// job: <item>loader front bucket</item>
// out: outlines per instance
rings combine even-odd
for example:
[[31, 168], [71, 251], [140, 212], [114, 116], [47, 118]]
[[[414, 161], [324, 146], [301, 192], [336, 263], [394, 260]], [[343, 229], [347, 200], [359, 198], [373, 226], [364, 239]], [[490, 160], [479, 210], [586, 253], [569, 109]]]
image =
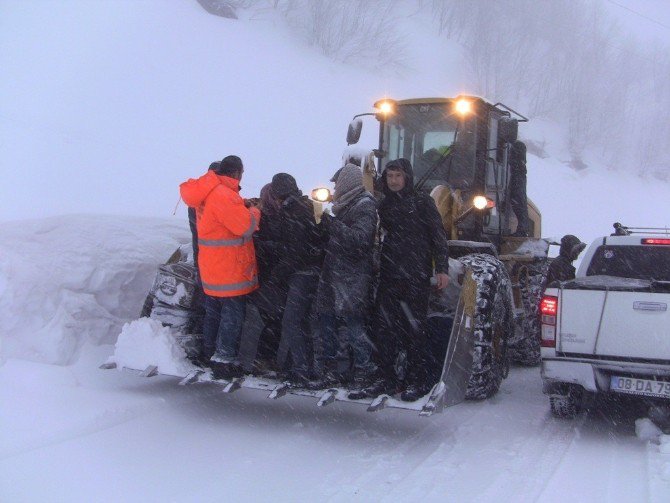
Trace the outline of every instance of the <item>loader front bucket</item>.
[[[350, 390], [344, 387], [337, 387], [316, 390], [297, 387], [280, 379], [250, 375], [228, 380], [214, 378], [210, 369], [192, 366], [182, 373], [164, 368], [149, 359], [137, 368], [129, 368], [122, 363], [118, 366], [148, 378], [161, 374], [178, 377], [180, 385], [191, 385], [199, 383], [209, 383], [219, 385], [224, 393], [232, 393], [240, 389], [253, 389], [266, 392], [269, 399], [278, 399], [287, 395], [296, 395], [313, 398], [320, 408], [335, 402], [353, 402], [366, 406], [368, 411], [373, 412], [388, 408], [395, 408], [415, 411], [426, 417], [464, 400], [472, 369], [474, 342], [473, 323], [476, 299], [476, 284], [470, 269], [465, 271], [462, 287], [455, 280], [452, 286], [457, 293], [448, 303], [450, 308], [435, 312], [450, 322], [438, 336], [443, 340], [448, 341], [440, 378], [429, 394], [413, 402], [404, 402], [397, 397], [384, 394], [373, 398], [349, 399]], [[170, 335], [184, 350], [188, 359], [198, 355], [202, 335], [184, 330], [193, 324], [175, 324], [170, 310], [159, 309], [166, 301], [154, 302], [152, 297], [152, 302], [147, 304], [152, 310], [146, 314], [170, 327]], [[240, 355], [247, 369], [251, 367], [263, 324], [255, 307], [249, 302], [240, 351]], [[196, 307], [189, 303], [186, 307], [177, 306], [194, 316], [198, 313]], [[118, 367], [113, 358], [100, 367], [108, 369]], [[282, 360], [281, 355], [287, 355], [283, 340], [278, 351], [278, 359]], [[159, 280], [165, 276], [165, 269], [158, 271], [157, 284], [162, 285]], [[179, 263], [182, 267], [193, 264]]]
[[427, 416], [464, 401], [472, 370], [474, 346], [473, 322], [476, 298], [476, 284], [469, 269], [465, 276], [446, 353], [440, 380], [434, 387], [428, 400], [421, 411], [421, 415]]

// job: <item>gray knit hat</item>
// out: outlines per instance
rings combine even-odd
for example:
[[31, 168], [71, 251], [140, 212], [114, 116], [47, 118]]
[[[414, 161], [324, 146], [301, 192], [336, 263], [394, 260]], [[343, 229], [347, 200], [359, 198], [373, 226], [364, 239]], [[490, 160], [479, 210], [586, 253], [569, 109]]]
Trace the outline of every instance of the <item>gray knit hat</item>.
[[360, 189], [363, 188], [363, 176], [362, 169], [354, 164], [348, 163], [340, 170], [335, 181], [335, 192], [333, 198], [336, 202], [348, 193], [353, 191], [360, 192]]

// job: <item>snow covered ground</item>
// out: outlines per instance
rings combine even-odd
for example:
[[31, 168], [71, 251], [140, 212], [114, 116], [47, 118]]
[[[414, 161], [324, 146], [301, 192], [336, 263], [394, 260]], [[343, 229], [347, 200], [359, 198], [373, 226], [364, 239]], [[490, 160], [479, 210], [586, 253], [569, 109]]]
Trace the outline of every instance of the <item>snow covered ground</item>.
[[366, 412], [364, 407], [337, 403], [318, 409], [314, 399], [288, 396], [275, 401], [266, 399], [264, 394], [244, 389], [227, 396], [216, 385], [177, 386], [176, 379], [163, 377], [141, 378], [129, 373], [95, 370], [111, 349], [104, 346], [86, 353], [74, 366], [62, 367], [11, 359], [0, 370], [0, 431], [0, 501], [201, 501], [210, 500], [243, 501], [565, 501], [566, 494], [579, 501], [666, 501], [670, 490], [670, 455], [666, 445], [644, 442], [635, 436], [634, 421], [640, 411], [606, 403], [571, 422], [550, 417], [547, 400], [542, 394], [538, 369], [513, 369], [495, 399], [461, 405], [428, 419], [403, 411]]
[[[2, 364], [0, 378], [0, 501], [93, 501], [101, 498], [126, 501], [200, 501], [217, 496], [245, 501], [379, 500], [392, 501], [560, 501], [569, 493], [591, 501], [666, 501], [670, 490], [670, 451], [667, 444], [659, 445], [660, 433], [643, 423], [637, 438], [634, 423], [646, 413], [638, 407], [604, 404], [569, 422], [551, 418], [547, 399], [542, 393], [539, 369], [514, 369], [494, 399], [462, 404], [430, 418], [420, 418], [415, 412], [387, 410], [372, 414], [359, 405], [336, 403], [320, 409], [312, 398], [290, 396], [268, 401], [264, 393], [245, 389], [226, 396], [216, 384], [177, 386], [177, 379], [160, 376], [147, 378], [121, 371], [97, 369], [112, 355], [121, 324], [136, 317], [157, 265], [188, 237], [187, 227], [168, 220], [121, 217], [68, 217], [1, 225], [0, 282], [2, 286]], [[124, 328], [126, 338], [141, 329], [151, 332], [151, 327]], [[160, 358], [170, 353], [161, 346]]]

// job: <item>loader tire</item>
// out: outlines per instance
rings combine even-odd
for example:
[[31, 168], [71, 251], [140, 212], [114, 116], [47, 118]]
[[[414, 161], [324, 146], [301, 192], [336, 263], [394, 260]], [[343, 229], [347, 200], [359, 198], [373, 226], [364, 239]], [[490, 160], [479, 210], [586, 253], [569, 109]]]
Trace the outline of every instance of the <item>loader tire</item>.
[[523, 323], [523, 337], [510, 347], [510, 353], [511, 361], [524, 366], [538, 366], [541, 361], [541, 323], [539, 309], [540, 302], [545, 285], [549, 262], [544, 260], [537, 263], [525, 265], [519, 276], [519, 282], [521, 294], [521, 298], [525, 313]]
[[496, 394], [508, 370], [507, 341], [512, 329], [511, 283], [504, 264], [489, 254], [469, 254], [458, 259], [472, 271], [477, 286], [474, 322], [474, 350], [472, 372], [465, 398], [478, 400], [487, 398]]

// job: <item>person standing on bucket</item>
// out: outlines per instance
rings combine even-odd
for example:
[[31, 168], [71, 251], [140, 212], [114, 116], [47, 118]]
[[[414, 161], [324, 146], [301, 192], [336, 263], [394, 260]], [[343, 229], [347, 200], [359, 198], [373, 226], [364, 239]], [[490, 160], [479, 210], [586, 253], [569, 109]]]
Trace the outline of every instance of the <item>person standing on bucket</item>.
[[448, 242], [440, 215], [432, 198], [428, 194], [414, 190], [413, 170], [409, 160], [401, 158], [389, 162], [382, 173], [381, 180], [384, 196], [378, 208], [382, 235], [379, 287], [377, 291], [376, 314], [376, 345], [387, 392], [393, 392], [399, 384], [394, 365], [401, 351], [407, 354], [407, 370], [401, 400], [414, 401], [427, 393], [435, 383], [430, 381], [436, 364], [426, 332], [426, 324], [431, 278], [434, 273], [436, 289], [444, 289], [448, 283]]
[[[333, 210], [334, 216], [324, 213], [320, 222], [328, 238], [325, 248], [326, 253], [317, 290], [316, 307], [319, 319], [321, 351], [317, 353], [317, 367], [323, 380], [314, 386], [332, 386], [341, 379], [339, 361], [341, 345], [349, 344], [353, 351], [353, 387], [357, 389], [368, 386], [376, 373], [376, 366], [372, 359], [372, 344], [368, 335], [365, 321], [370, 309], [373, 272], [373, 249], [377, 222], [376, 203], [373, 197], [364, 187], [361, 167], [348, 163], [336, 174]], [[347, 337], [340, 342], [340, 332]]]
[[237, 156], [231, 155], [224, 158], [219, 166], [197, 179], [190, 179], [180, 185], [181, 196], [187, 205], [196, 209], [196, 220], [199, 254], [199, 267], [205, 298], [205, 316], [203, 328], [203, 357], [209, 363], [216, 377], [229, 378], [240, 376], [243, 372], [238, 356], [242, 329], [245, 317], [247, 295], [258, 288], [257, 266], [252, 235], [257, 229], [261, 211], [256, 206], [246, 207], [244, 199], [240, 195], [240, 181], [244, 170], [242, 160]]

